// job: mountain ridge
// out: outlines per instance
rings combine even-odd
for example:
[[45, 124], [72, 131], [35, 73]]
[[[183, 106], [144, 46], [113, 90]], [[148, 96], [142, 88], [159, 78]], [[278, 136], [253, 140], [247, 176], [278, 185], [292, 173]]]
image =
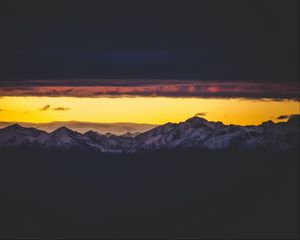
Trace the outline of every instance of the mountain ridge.
[[101, 134], [91, 130], [81, 134], [66, 127], [61, 127], [49, 133], [39, 129], [22, 127], [16, 124], [0, 129], [0, 147], [18, 147], [22, 146], [46, 149], [70, 149], [93, 150], [105, 153], [129, 153], [145, 151], [172, 150], [176, 149], [221, 150], [235, 149], [236, 150], [253, 150], [262, 149], [274, 151], [284, 151], [292, 148], [296, 148], [299, 143], [299, 118], [294, 118], [284, 122], [276, 123], [268, 121], [256, 126], [254, 125], [245, 126], [235, 125], [226, 125], [221, 122], [212, 122], [200, 117], [195, 116], [177, 124], [175, 123], [167, 123], [149, 130], [145, 132], [137, 134], [128, 132], [122, 135], [106, 134]]
[[109, 132], [116, 135], [122, 135], [128, 132], [143, 132], [151, 129], [158, 126], [157, 124], [137, 123], [124, 122], [106, 123], [89, 122], [75, 121], [57, 121], [42, 123], [18, 122], [10, 122], [0, 121], [0, 128], [4, 128], [11, 125], [17, 124], [23, 127], [32, 127], [38, 129], [43, 130], [49, 133], [61, 127], [66, 127], [72, 130], [77, 132], [84, 133], [90, 130], [92, 130], [100, 133]]

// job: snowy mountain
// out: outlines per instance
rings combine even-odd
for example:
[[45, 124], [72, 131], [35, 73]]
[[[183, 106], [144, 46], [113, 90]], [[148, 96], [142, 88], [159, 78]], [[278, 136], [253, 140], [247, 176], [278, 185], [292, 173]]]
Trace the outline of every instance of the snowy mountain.
[[291, 119], [287, 122], [275, 123], [271, 121], [265, 122], [258, 126], [249, 126], [225, 125], [220, 122], [211, 122], [199, 117], [194, 117], [178, 124], [170, 123], [165, 124], [143, 133], [128, 133], [118, 136], [111, 134], [107, 134], [103, 135], [96, 132], [90, 131], [83, 134], [73, 131], [65, 127], [61, 127], [50, 133], [32, 128], [25, 128], [18, 125], [12, 125], [0, 130], [0, 147], [9, 147], [28, 146], [36, 148], [61, 149], [71, 149], [94, 150], [107, 153], [117, 153], [164, 150], [183, 149], [216, 150], [253, 150], [262, 149], [274, 151], [284, 151], [293, 148], [297, 148], [299, 141], [299, 119]]
[[29, 145], [36, 145], [34, 144], [40, 145], [44, 143], [48, 138], [48, 133], [34, 128], [25, 128], [17, 124], [15, 124], [2, 129], [0, 129], [0, 146], [8, 146]]

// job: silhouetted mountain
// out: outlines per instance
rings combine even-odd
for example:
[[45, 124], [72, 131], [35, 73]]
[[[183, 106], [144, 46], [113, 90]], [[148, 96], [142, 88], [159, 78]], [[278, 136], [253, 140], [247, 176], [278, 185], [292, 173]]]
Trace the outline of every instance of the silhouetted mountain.
[[65, 127], [61, 127], [50, 133], [38, 130], [34, 128], [25, 128], [18, 125], [12, 125], [6, 128], [0, 129], [0, 147], [7, 147], [29, 146], [37, 148], [74, 149], [94, 150], [109, 153], [126, 153], [163, 150], [172, 150], [179, 149], [184, 150], [188, 149], [207, 150], [259, 150], [282, 151], [292, 149], [297, 147], [299, 142], [299, 120], [295, 118], [291, 119], [287, 122], [275, 123], [271, 121], [265, 122], [258, 126], [225, 125], [221, 122], [211, 122], [199, 117], [193, 117], [177, 124], [170, 123], [165, 124], [143, 133], [139, 134], [134, 134], [128, 133], [118, 136], [111, 134], [104, 135], [91, 131], [82, 134], [71, 130]]
[[91, 122], [69, 121], [61, 121], [63, 122], [58, 121], [42, 123], [14, 122], [8, 122], [0, 121], [0, 128], [4, 128], [13, 124], [18, 124], [24, 127], [31, 127], [46, 131], [47, 132], [51, 132], [59, 128], [64, 126], [72, 130], [77, 132], [84, 133], [90, 130], [95, 131], [101, 133], [106, 133], [108, 132], [116, 135], [120, 135], [125, 134], [128, 132], [142, 132], [147, 131], [159, 125], [155, 124], [131, 123], [124, 122], [114, 123], [99, 123]]

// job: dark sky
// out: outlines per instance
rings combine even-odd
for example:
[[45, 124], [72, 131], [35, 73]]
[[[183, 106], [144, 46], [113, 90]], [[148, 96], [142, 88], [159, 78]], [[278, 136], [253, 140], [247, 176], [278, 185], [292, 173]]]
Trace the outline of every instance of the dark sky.
[[109, 5], [101, 1], [83, 1], [79, 3], [74, 1], [0, 1], [0, 78], [1, 82], [13, 80], [22, 81], [29, 79], [105, 78], [132, 79], [184, 79], [207, 80], [242, 80], [283, 81], [298, 81], [298, 31], [299, 1], [293, 1], [242, 1], [183, 1], [179, 4], [172, 1], [108, 1]]

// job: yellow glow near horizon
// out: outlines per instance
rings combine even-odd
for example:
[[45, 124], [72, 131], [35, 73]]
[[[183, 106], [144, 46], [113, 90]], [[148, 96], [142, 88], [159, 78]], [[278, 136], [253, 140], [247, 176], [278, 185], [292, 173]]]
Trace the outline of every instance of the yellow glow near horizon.
[[[112, 123], [117, 122], [149, 123], [154, 124], [163, 124], [167, 122], [177, 122], [184, 121], [198, 113], [206, 113], [205, 119], [212, 121], [221, 121], [226, 124], [238, 124], [242, 125], [259, 124], [270, 119], [277, 122], [276, 118], [280, 115], [299, 114], [299, 102], [292, 100], [285, 100], [281, 101], [271, 100], [228, 99], [183, 98], [151, 97], [122, 97], [110, 98], [106, 97], [100, 98], [51, 97], [0, 97], [0, 121], [15, 122], [26, 122], [39, 123], [57, 121], [75, 121]], [[70, 108], [64, 111], [54, 111], [53, 109], [58, 107]], [[45, 111], [40, 111], [45, 105], [50, 105], [49, 109]]]

